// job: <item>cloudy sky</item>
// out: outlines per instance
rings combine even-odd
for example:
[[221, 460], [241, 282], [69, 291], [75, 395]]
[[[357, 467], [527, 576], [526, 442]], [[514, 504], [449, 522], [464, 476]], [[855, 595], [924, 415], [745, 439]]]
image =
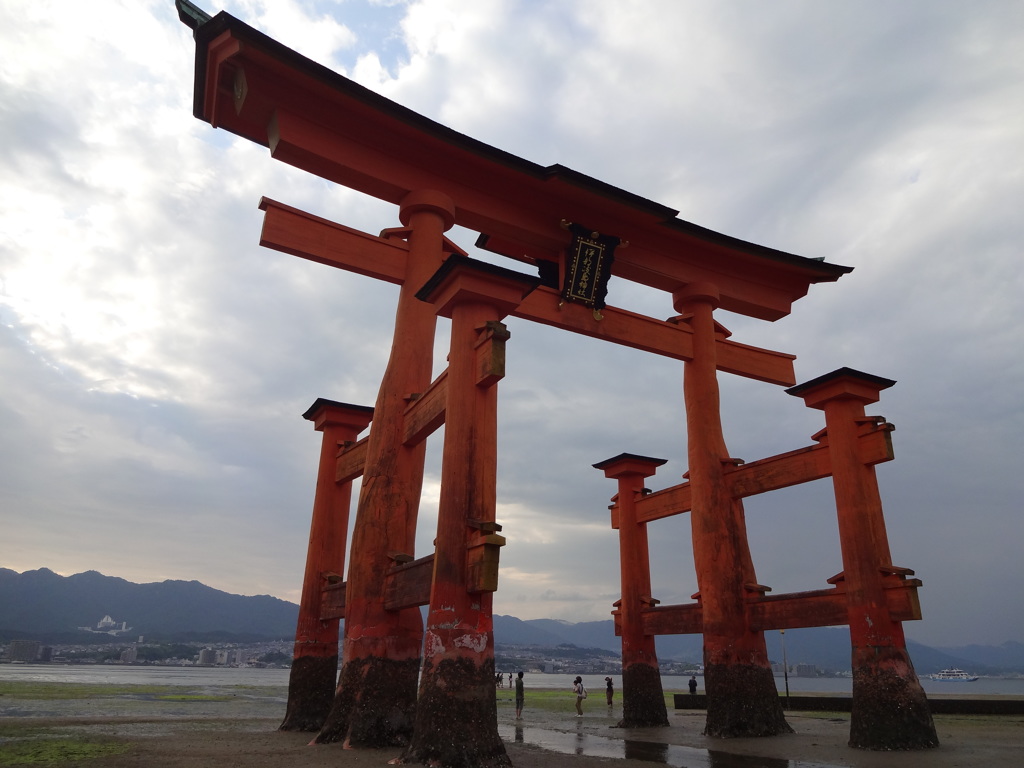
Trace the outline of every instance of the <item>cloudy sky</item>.
[[[539, 164], [561, 164], [679, 210], [685, 220], [749, 241], [856, 268], [836, 283], [816, 286], [775, 324], [722, 313], [734, 340], [794, 354], [801, 383], [844, 365], [899, 381], [870, 411], [895, 423], [896, 461], [878, 467], [894, 562], [923, 578], [923, 621], [906, 625], [909, 637], [934, 645], [1024, 641], [1021, 544], [1024, 362], [1024, 6], [1014, 0], [703, 2], [397, 0], [204, 0], [206, 12], [224, 10], [324, 65], [447, 126]], [[300, 415], [318, 396], [371, 405], [388, 355], [397, 289], [258, 247], [262, 194], [370, 233], [398, 223], [394, 207], [300, 173], [246, 142], [192, 118], [193, 39], [169, 0], [33, 2], [0, 1], [0, 566], [20, 571], [46, 567], [66, 575], [90, 569], [140, 582], [193, 578], [226, 591], [299, 599], [320, 437]], [[648, 485], [656, 489], [677, 483], [686, 469], [680, 364], [509, 319], [508, 375], [501, 385], [499, 516], [507, 538], [495, 611], [525, 618], [601, 619], [618, 596], [617, 537], [608, 524], [607, 503], [616, 488], [590, 465], [624, 451], [669, 459]], [[820, 482], [747, 500], [749, 534], [759, 581], [780, 592], [822, 588], [841, 568], [831, 483]], [[747, 461], [809, 445], [823, 418], [779, 388], [722, 374], [724, 421], [730, 453]], [[686, 602], [696, 589], [687, 517], [651, 525], [655, 594], [663, 603]], [[669, 296], [613, 280], [608, 302], [658, 317], [674, 315]], [[435, 434], [421, 516], [419, 556], [433, 539], [440, 443]], [[476, 233], [456, 229], [451, 237], [471, 252]], [[446, 327], [439, 328], [437, 370], [444, 364]]]

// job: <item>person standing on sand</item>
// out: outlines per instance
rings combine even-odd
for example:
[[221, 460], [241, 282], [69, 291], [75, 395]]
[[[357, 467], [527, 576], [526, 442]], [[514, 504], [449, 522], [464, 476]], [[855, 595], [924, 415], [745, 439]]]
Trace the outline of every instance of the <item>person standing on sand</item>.
[[614, 693], [613, 682], [611, 677], [605, 677], [606, 685], [606, 694], [607, 704], [610, 709], [613, 705], [613, 699]]
[[587, 697], [587, 692], [580, 676], [577, 676], [574, 681], [573, 686], [573, 691], [576, 695], [576, 705], [577, 717], [582, 718], [583, 716], [582, 701]]
[[515, 701], [516, 719], [521, 719], [522, 711], [524, 704], [524, 691], [523, 672], [519, 670], [515, 683]]

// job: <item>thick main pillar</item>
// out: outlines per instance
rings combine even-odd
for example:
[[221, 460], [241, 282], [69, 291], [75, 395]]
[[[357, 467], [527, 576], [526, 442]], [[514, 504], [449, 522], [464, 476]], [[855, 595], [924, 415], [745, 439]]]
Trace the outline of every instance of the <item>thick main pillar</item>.
[[786, 391], [803, 399], [808, 406], [823, 410], [836, 501], [852, 649], [853, 690], [850, 741], [852, 747], [883, 750], [923, 749], [939, 745], [928, 702], [908, 653], [901, 622], [892, 619], [885, 594], [887, 584], [898, 578], [892, 565], [875, 469], [860, 459], [857, 448], [859, 432], [875, 420], [865, 416], [865, 405], [879, 401], [879, 393], [896, 382], [844, 368]]
[[703, 612], [704, 674], [707, 697], [706, 735], [720, 737], [770, 736], [793, 731], [786, 722], [769, 663], [763, 633], [750, 628], [746, 611], [747, 590], [756, 588], [756, 579], [747, 541], [742, 503], [731, 496], [724, 480], [724, 466], [730, 462], [721, 426], [716, 354], [716, 327], [712, 312], [720, 300], [715, 285], [690, 284], [673, 295], [675, 306], [693, 331], [693, 358], [684, 364], [684, 388], [688, 441], [689, 473], [692, 496], [691, 522], [695, 567]]
[[315, 429], [323, 433], [307, 554], [289, 684], [286, 714], [280, 728], [284, 730], [316, 731], [321, 728], [331, 708], [338, 670], [339, 619], [321, 619], [322, 592], [330, 573], [342, 579], [344, 572], [352, 482], [335, 483], [337, 454], [343, 445], [356, 439], [372, 420], [374, 409], [318, 398], [302, 417], [313, 422]]
[[619, 725], [623, 727], [665, 726], [669, 724], [655, 645], [655, 637], [644, 632], [641, 611], [655, 603], [652, 597], [647, 529], [646, 523], [637, 522], [635, 499], [643, 493], [644, 479], [654, 475], [657, 467], [664, 464], [665, 460], [627, 454], [621, 454], [593, 466], [604, 471], [606, 477], [618, 480], [617, 498], [621, 587], [621, 599], [617, 610], [622, 642], [623, 714]]
[[410, 397], [426, 390], [431, 381], [436, 316], [432, 307], [416, 299], [415, 293], [441, 265], [445, 249], [444, 232], [454, 224], [454, 204], [445, 194], [426, 191], [409, 193], [401, 204], [400, 220], [407, 229], [409, 252], [404, 281], [400, 290], [392, 348], [377, 398], [354, 528], [346, 591], [342, 668], [332, 710], [317, 739], [318, 743], [344, 740], [351, 745], [376, 747], [407, 744], [412, 734], [422, 639], [422, 620], [418, 607], [389, 612], [384, 608], [381, 586], [395, 555], [413, 555], [417, 514], [422, 484], [425, 443], [408, 446], [403, 443], [404, 412]]
[[535, 281], [512, 272], [453, 256], [418, 295], [451, 320], [451, 329], [441, 481], [434, 566], [424, 645], [424, 656], [413, 740], [405, 756], [405, 760], [456, 768], [512, 765], [497, 731], [492, 605], [497, 583], [498, 552], [504, 541], [495, 522], [497, 465], [497, 383], [504, 374], [504, 344], [509, 335], [500, 320], [533, 288]]

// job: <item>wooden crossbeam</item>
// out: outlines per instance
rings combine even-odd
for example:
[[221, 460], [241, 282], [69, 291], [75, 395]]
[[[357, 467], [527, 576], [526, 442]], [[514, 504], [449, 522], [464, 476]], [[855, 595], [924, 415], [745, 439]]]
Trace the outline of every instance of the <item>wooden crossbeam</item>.
[[411, 446], [423, 441], [444, 423], [446, 411], [447, 391], [447, 369], [432, 382], [425, 392], [417, 396], [407, 407], [405, 413], [403, 436], [403, 444]]
[[[408, 248], [403, 240], [381, 238], [346, 227], [263, 197], [259, 206], [265, 213], [260, 245], [316, 262], [394, 283], [403, 282]], [[541, 286], [531, 293], [512, 314], [518, 317], [595, 338], [683, 361], [693, 359], [692, 332], [686, 323], [672, 323], [609, 306], [602, 310], [603, 319], [596, 320], [592, 310], [579, 304], [564, 303], [556, 290]], [[717, 357], [720, 370], [730, 373], [783, 386], [790, 386], [795, 383], [792, 355], [745, 345], [720, 338], [717, 342]]]
[[692, 504], [691, 490], [689, 482], [685, 482], [678, 485], [650, 494], [635, 501], [637, 522], [649, 522], [690, 511]]
[[384, 607], [388, 610], [397, 610], [429, 604], [434, 562], [434, 553], [410, 562], [397, 565], [389, 569], [385, 577], [384, 588]]
[[[728, 468], [725, 473], [725, 481], [733, 498], [743, 498], [831, 476], [831, 463], [826, 442], [762, 459], [743, 465]], [[636, 501], [637, 522], [648, 522], [691, 511], [691, 495], [689, 483], [687, 482], [644, 496]], [[859, 435], [857, 448], [862, 462], [869, 465], [891, 460], [894, 456], [891, 439], [892, 425], [882, 424]]]
[[[746, 608], [751, 629], [756, 631], [844, 625], [849, 622], [846, 592], [842, 587], [778, 595], [759, 595], [748, 598]], [[659, 606], [645, 610], [641, 614], [644, 633], [650, 635], [681, 634], [697, 634], [702, 632], [702, 606], [698, 603], [681, 605]], [[889, 612], [894, 621], [920, 620], [922, 616], [917, 591], [922, 582], [917, 579], [908, 579], [890, 583], [885, 591]]]
[[[780, 489], [830, 476], [832, 472], [827, 443], [816, 445], [749, 463], [727, 471], [726, 480], [734, 497], [742, 498]], [[857, 448], [861, 461], [867, 466], [894, 459], [891, 438], [891, 425], [883, 425], [889, 428], [874, 429], [858, 436]]]
[[337, 459], [335, 473], [335, 483], [341, 483], [349, 482], [363, 475], [365, 465], [368, 441], [368, 436], [361, 439], [341, 452]]
[[[702, 606], [698, 603], [683, 605], [659, 606], [645, 610], [641, 614], [641, 620], [644, 634], [654, 636], [672, 634], [698, 634], [703, 632], [703, 621]], [[616, 634], [620, 634], [617, 627]]]
[[265, 197], [260, 200], [259, 208], [265, 212], [259, 245], [305, 259], [399, 285], [405, 280], [408, 245], [404, 240], [393, 238], [386, 239], [352, 229]]
[[[682, 361], [690, 360], [693, 356], [692, 331], [686, 323], [673, 323], [609, 306], [601, 310], [602, 320], [596, 320], [592, 310], [580, 304], [564, 303], [558, 291], [542, 285], [527, 297], [511, 315], [561, 329]], [[796, 356], [741, 344], [724, 339], [718, 339], [716, 353], [718, 368], [722, 371], [770, 383], [787, 386], [786, 381], [795, 380], [793, 362]]]
[[[429, 604], [433, 568], [434, 554], [425, 557], [391, 567], [385, 576], [384, 591], [384, 607], [388, 610], [397, 610]], [[324, 586], [321, 595], [320, 621], [344, 619], [347, 582], [335, 582]]]
[[321, 594], [320, 621], [326, 621], [343, 619], [345, 615], [346, 582], [339, 582], [326, 585]]

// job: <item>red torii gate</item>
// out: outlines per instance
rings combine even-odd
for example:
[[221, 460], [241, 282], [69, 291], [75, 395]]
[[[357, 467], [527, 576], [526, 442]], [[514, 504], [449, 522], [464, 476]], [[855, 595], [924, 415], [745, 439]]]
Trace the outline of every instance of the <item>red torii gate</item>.
[[[630, 513], [634, 550], [624, 549], [622, 631], [627, 726], [666, 721], [657, 670], [652, 635], [699, 626], [704, 635], [709, 705], [707, 732], [713, 735], [766, 735], [787, 730], [746, 585], [755, 584], [742, 515], [718, 417], [717, 370], [781, 385], [793, 385], [792, 356], [738, 344], [712, 318], [716, 307], [771, 321], [784, 316], [812, 283], [835, 280], [850, 269], [787, 254], [706, 230], [675, 218], [677, 212], [561, 167], [542, 168], [433, 123], [313, 63], [223, 12], [210, 19], [193, 8], [181, 14], [197, 40], [195, 116], [270, 148], [273, 158], [399, 205], [401, 226], [373, 237], [265, 199], [262, 245], [401, 285], [393, 347], [366, 438], [353, 442], [370, 411], [321, 399], [307, 414], [325, 434], [285, 729], [322, 726], [318, 740], [370, 745], [409, 744], [408, 758], [446, 764], [508, 764], [496, 731], [490, 606], [502, 538], [495, 520], [496, 383], [504, 374], [505, 316], [521, 317], [684, 361], [690, 465], [689, 500], [673, 499], [669, 514], [691, 509], [701, 601], [697, 609], [657, 610], [630, 562], [647, 558], [640, 534], [652, 507], [639, 498], [628, 511], [636, 480], [654, 472], [635, 456], [600, 465], [619, 480], [619, 528]], [[889, 559], [883, 529], [872, 523], [868, 538], [843, 538], [848, 593], [857, 569], [859, 602], [884, 620], [881, 631], [854, 631], [855, 698], [860, 697], [870, 747], [893, 748], [873, 735], [879, 718], [897, 719], [910, 729], [902, 747], [936, 743], [926, 700], [908, 659], [898, 623], [907, 612], [893, 611], [860, 560]], [[565, 222], [581, 222], [630, 241], [614, 262], [613, 274], [670, 292], [680, 316], [667, 322], [607, 306], [600, 311], [564, 300], [558, 287], [568, 272]], [[416, 559], [413, 550], [425, 437], [446, 424], [436, 553]], [[873, 480], [857, 473], [858, 433], [829, 420], [863, 394], [822, 398], [815, 387], [795, 391], [826, 410], [831, 447], [846, 453], [828, 469], [861, 504]], [[469, 260], [443, 233], [456, 223], [484, 233], [479, 244], [538, 268], [544, 280]], [[345, 543], [337, 541], [339, 511], [357, 476], [363, 476], [347, 580], [342, 582]], [[436, 316], [452, 318], [449, 369], [430, 381]], [[329, 714], [322, 693], [340, 617], [345, 617], [343, 665]], [[902, 684], [897, 701], [883, 684], [894, 678]], [[417, 608], [430, 605], [425, 633]], [[317, 542], [335, 536], [320, 554]], [[897, 593], [913, 595], [913, 582]]]

